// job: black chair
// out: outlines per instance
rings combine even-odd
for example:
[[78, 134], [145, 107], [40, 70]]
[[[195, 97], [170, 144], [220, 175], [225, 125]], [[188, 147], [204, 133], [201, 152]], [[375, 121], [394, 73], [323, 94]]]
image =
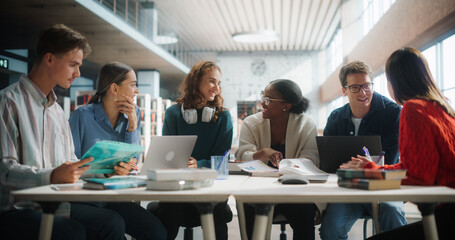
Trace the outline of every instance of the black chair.
[[[185, 223], [180, 227], [184, 227], [184, 240], [193, 240], [193, 228], [196, 227], [201, 226], [189, 223]], [[158, 207], [159, 202], [157, 201], [152, 201], [154, 202], [150, 202], [147, 206], [147, 210], [151, 211], [152, 213], [156, 213], [156, 211]]]
[[[280, 224], [280, 240], [287, 240], [286, 229], [286, 224], [288, 224], [288, 223], [284, 216], [280, 215], [274, 219], [272, 224]], [[374, 221], [371, 215], [364, 215], [361, 219], [365, 220], [364, 221], [363, 226], [363, 239], [365, 239], [368, 237], [367, 234], [368, 221], [370, 221], [371, 219], [372, 227], [372, 235], [375, 235], [375, 230]]]

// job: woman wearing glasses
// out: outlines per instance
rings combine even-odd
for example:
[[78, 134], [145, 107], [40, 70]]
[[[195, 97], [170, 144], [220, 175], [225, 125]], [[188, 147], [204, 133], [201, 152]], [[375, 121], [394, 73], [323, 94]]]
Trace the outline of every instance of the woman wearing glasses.
[[[262, 100], [262, 111], [248, 117], [244, 120], [240, 134], [239, 147], [235, 157], [240, 160], [260, 160], [273, 167], [278, 167], [280, 162], [284, 158], [304, 158], [309, 159], [317, 166], [319, 166], [319, 158], [316, 143], [316, 139], [317, 131], [315, 123], [309, 116], [303, 113], [309, 108], [309, 100], [304, 97], [298, 85], [294, 81], [283, 79], [279, 79], [271, 82], [267, 85], [263, 93]], [[294, 239], [314, 239], [314, 219], [317, 207], [313, 204], [279, 204], [275, 206], [274, 217], [278, 215], [284, 215], [293, 229], [294, 235]], [[248, 238], [252, 238], [252, 228], [254, 224], [254, 208], [249, 205], [244, 205]]]

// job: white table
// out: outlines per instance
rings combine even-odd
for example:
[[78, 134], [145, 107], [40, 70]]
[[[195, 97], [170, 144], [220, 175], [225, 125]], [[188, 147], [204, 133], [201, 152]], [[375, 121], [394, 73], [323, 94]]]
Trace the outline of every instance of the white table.
[[[90, 201], [111, 202], [146, 201], [157, 200], [165, 202], [180, 202], [197, 203], [201, 216], [201, 225], [203, 229], [204, 239], [215, 239], [215, 234], [213, 216], [213, 203], [223, 202], [227, 201], [228, 197], [248, 179], [248, 176], [229, 176], [228, 180], [216, 180], [212, 187], [198, 189], [196, 190], [172, 191], [149, 191], [144, 188], [140, 188], [116, 190], [86, 190], [82, 189], [78, 190], [60, 191], [53, 190], [50, 185], [15, 191], [12, 194], [16, 200], [39, 202], [43, 207], [43, 213], [40, 231], [40, 240], [45, 239], [50, 239], [52, 230], [55, 208], [61, 202], [86, 202]], [[73, 184], [75, 186], [82, 186], [81, 182]]]
[[[247, 203], [264, 204], [262, 209], [256, 214], [253, 235], [253, 239], [265, 239], [266, 236], [269, 213], [272, 205], [278, 203], [361, 203], [391, 201], [410, 201], [419, 203], [446, 202], [455, 202], [455, 189], [446, 187], [432, 186], [428, 187], [422, 186], [401, 186], [401, 189], [389, 190], [372, 191], [344, 188], [339, 188], [334, 180], [321, 184], [313, 183], [306, 185], [283, 185], [278, 182], [276, 178], [256, 177], [250, 177], [234, 194], [237, 204], [240, 228], [241, 229], [242, 239], [247, 239], [246, 235], [243, 208], [243, 203]], [[437, 232], [433, 214], [423, 218], [425, 234], [427, 239], [437, 239]]]

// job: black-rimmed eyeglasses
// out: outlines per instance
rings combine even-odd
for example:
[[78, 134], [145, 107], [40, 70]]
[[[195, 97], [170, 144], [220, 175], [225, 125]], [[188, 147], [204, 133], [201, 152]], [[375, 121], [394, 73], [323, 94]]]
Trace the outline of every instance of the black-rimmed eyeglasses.
[[354, 84], [347, 86], [344, 87], [349, 89], [351, 93], [357, 93], [362, 89], [366, 92], [368, 92], [372, 90], [373, 88], [373, 83], [366, 83], [361, 85], [357, 84]]

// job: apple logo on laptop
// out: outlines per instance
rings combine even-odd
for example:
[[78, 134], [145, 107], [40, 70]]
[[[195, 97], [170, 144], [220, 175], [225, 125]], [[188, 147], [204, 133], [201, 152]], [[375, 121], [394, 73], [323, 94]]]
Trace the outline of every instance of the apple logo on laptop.
[[174, 151], [171, 151], [167, 153], [165, 157], [166, 161], [170, 161], [174, 158], [175, 154]]

